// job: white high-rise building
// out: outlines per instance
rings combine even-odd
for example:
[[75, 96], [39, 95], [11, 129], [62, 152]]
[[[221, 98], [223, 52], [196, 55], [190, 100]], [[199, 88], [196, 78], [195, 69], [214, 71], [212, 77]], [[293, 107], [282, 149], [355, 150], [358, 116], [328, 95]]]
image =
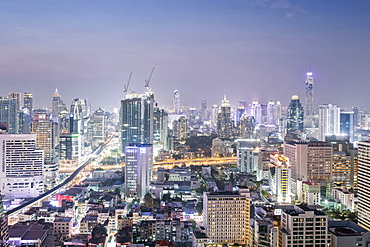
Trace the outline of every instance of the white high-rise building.
[[319, 105], [319, 140], [321, 141], [325, 141], [325, 136], [338, 135], [340, 135], [340, 107], [330, 104]]
[[270, 125], [275, 125], [276, 123], [276, 110], [274, 101], [270, 100], [267, 105], [267, 124]]
[[0, 188], [6, 199], [36, 197], [44, 192], [44, 184], [43, 167], [44, 161], [43, 150], [36, 150], [36, 134], [0, 134], [0, 149], [2, 154], [0, 157]]
[[370, 188], [369, 184], [370, 176], [370, 141], [358, 142], [358, 213], [359, 225], [365, 228], [370, 231]]
[[153, 153], [151, 144], [130, 144], [125, 147], [125, 196], [130, 197], [136, 197], [142, 199], [149, 190], [149, 184], [151, 180], [152, 176], [152, 159]]
[[305, 127], [310, 128], [315, 127], [313, 126], [314, 106], [314, 87], [313, 74], [310, 69], [307, 73], [307, 76], [305, 80], [306, 89], [305, 90], [305, 108], [304, 112], [305, 116]]
[[305, 247], [327, 247], [330, 242], [330, 235], [328, 231], [328, 217], [323, 211], [316, 210], [314, 206], [295, 205], [293, 210], [286, 210], [282, 212], [281, 219], [281, 225], [279, 229], [279, 240], [278, 247], [294, 247], [298, 246]]
[[291, 192], [292, 188], [291, 171], [291, 167], [288, 160], [287, 156], [275, 154], [270, 156], [269, 182], [270, 187], [271, 191], [276, 197], [276, 201], [279, 203], [291, 203], [292, 199], [292, 194]]
[[212, 241], [212, 244], [238, 244], [244, 246], [248, 243], [249, 235], [250, 196], [248, 189], [241, 189], [240, 191], [232, 192], [225, 191], [223, 192], [204, 192], [203, 197], [203, 221], [208, 238]]
[[181, 114], [180, 103], [180, 95], [178, 91], [179, 90], [175, 90], [174, 92], [173, 99], [174, 109], [174, 113], [177, 115]]

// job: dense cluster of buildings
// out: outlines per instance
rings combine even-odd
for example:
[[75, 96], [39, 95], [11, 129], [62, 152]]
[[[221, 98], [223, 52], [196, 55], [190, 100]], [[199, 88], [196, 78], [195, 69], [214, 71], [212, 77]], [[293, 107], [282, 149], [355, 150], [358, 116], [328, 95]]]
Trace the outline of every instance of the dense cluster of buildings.
[[[310, 71], [306, 74], [304, 106], [298, 95], [293, 95], [287, 108], [272, 100], [267, 103], [241, 101], [234, 108], [225, 95], [220, 106], [208, 107], [206, 99], [201, 101], [200, 107], [185, 107], [180, 105], [180, 92], [176, 89], [173, 95], [173, 106], [160, 109], [149, 86], [150, 79], [146, 81], [146, 91], [142, 94], [126, 90], [119, 109], [111, 113], [99, 108], [92, 113], [86, 99], [73, 99], [69, 108], [63, 101], [58, 91], [54, 92], [51, 109], [33, 109], [33, 93], [12, 93], [0, 99], [0, 147], [2, 154], [0, 160], [0, 238], [4, 246], [35, 245], [51, 241], [55, 245], [73, 246], [80, 245], [138, 244], [153, 246], [215, 246], [219, 245], [264, 246], [364, 246], [370, 244], [370, 194], [368, 183], [370, 171], [369, 113], [364, 109], [353, 108], [349, 111], [333, 104], [314, 105], [314, 74]], [[17, 223], [8, 227], [6, 210], [13, 208], [27, 198], [34, 198], [55, 187], [72, 172], [112, 134], [116, 136], [114, 146], [107, 155], [117, 167], [104, 170], [102, 161], [99, 168], [80, 177], [79, 184], [59, 192], [49, 201], [44, 201], [40, 207], [32, 207], [18, 214]], [[189, 167], [189, 161], [205, 157], [217, 159], [235, 157], [236, 162], [230, 166], [217, 166]], [[184, 167], [154, 167], [153, 162], [183, 158]], [[348, 216], [346, 220], [332, 220], [337, 217], [328, 213], [338, 211]], [[358, 225], [350, 220], [348, 215], [358, 212]], [[121, 160], [125, 164], [124, 169], [119, 168]], [[49, 239], [50, 232], [58, 238]]]

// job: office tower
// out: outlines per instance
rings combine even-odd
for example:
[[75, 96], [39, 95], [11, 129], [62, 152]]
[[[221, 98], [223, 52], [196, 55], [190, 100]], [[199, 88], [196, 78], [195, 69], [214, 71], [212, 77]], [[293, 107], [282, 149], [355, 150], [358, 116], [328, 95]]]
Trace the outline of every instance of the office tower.
[[149, 190], [149, 184], [151, 180], [152, 176], [152, 144], [130, 144], [125, 147], [125, 197], [136, 197], [142, 199]]
[[17, 125], [18, 121], [17, 119], [18, 115], [17, 103], [17, 99], [13, 98], [0, 98], [0, 123], [6, 123], [8, 127], [8, 133], [17, 133], [18, 127]]
[[270, 156], [269, 180], [269, 185], [272, 193], [276, 198], [277, 203], [292, 203], [292, 195], [291, 191], [292, 189], [291, 170], [291, 166], [287, 157], [283, 155], [274, 154]]
[[276, 110], [274, 101], [270, 100], [268, 104], [267, 105], [267, 124], [270, 125], [275, 125], [276, 123]]
[[256, 101], [253, 101], [250, 107], [250, 115], [253, 116], [256, 122], [257, 123], [261, 123], [262, 121], [262, 111], [261, 104], [259, 104], [259, 102], [255, 100]]
[[18, 117], [17, 118], [17, 133], [22, 134], [30, 134], [31, 124], [32, 119], [29, 113], [28, 109], [24, 108], [22, 110], [17, 112]]
[[178, 133], [177, 135], [179, 140], [183, 141], [187, 139], [188, 130], [188, 126], [187, 119], [183, 116], [181, 116], [178, 121]]
[[82, 99], [76, 98], [71, 101], [70, 115], [73, 119], [72, 125], [72, 129], [71, 133], [80, 133], [78, 134], [84, 135], [85, 131], [85, 124], [90, 114], [89, 106], [87, 104], [87, 99]]
[[[307, 181], [313, 180], [312, 181], [320, 183], [322, 191], [321, 195], [326, 196], [325, 190], [327, 185], [331, 181], [332, 161], [332, 147], [329, 143], [317, 141], [306, 142], [302, 141], [289, 141], [284, 144], [284, 155], [288, 157], [292, 168], [292, 179], [294, 183], [296, 180]], [[292, 191], [296, 192], [295, 187]]]
[[226, 98], [226, 94], [222, 102], [217, 118], [217, 130], [218, 138], [223, 138], [228, 139], [232, 138], [232, 126], [231, 111], [231, 107], [229, 102]]
[[208, 111], [207, 102], [206, 100], [202, 100], [201, 105], [201, 117], [202, 121], [204, 121], [208, 120]]
[[309, 128], [314, 127], [313, 123], [314, 111], [314, 87], [313, 74], [310, 69], [307, 73], [307, 75], [305, 81], [306, 86], [305, 93], [305, 127]]
[[32, 116], [33, 106], [33, 93], [23, 93], [23, 108], [26, 108], [27, 109], [30, 116]]
[[59, 131], [57, 123], [54, 122], [50, 113], [35, 113], [34, 118], [31, 125], [31, 133], [36, 135], [36, 146], [38, 150], [43, 150], [44, 154], [44, 184], [47, 189], [51, 189], [56, 185], [58, 173], [59, 166], [57, 163], [57, 149], [59, 138]]
[[211, 114], [211, 124], [213, 129], [216, 130], [217, 130], [217, 122], [218, 110], [219, 110], [217, 105], [215, 103], [212, 107]]
[[0, 246], [3, 247], [8, 247], [10, 246], [8, 240], [9, 242], [9, 234], [8, 225], [7, 216], [3, 207], [2, 200], [2, 196], [0, 193]]
[[154, 150], [158, 146], [159, 149], [163, 149], [167, 150], [169, 149], [168, 144], [168, 114], [164, 109], [160, 109], [157, 107], [154, 108], [153, 119], [154, 128], [153, 133], [153, 142], [154, 146], [153, 148]]
[[93, 149], [97, 147], [101, 144], [104, 143], [107, 137], [107, 117], [106, 113], [103, 109], [99, 108], [92, 114], [89, 120], [87, 126], [88, 124], [87, 138], [88, 140], [91, 144], [91, 148]]
[[242, 138], [253, 138], [254, 136], [255, 124], [255, 120], [253, 116], [248, 116], [242, 119], [242, 127], [243, 125], [242, 132]]
[[292, 133], [298, 130], [299, 131], [303, 131], [303, 116], [304, 118], [303, 108], [301, 105], [299, 98], [297, 95], [293, 95], [290, 103], [288, 108], [287, 117], [287, 131], [288, 133]]
[[64, 164], [65, 163], [69, 163], [74, 165], [74, 166], [78, 165], [81, 160], [82, 156], [82, 137], [80, 134], [72, 133], [60, 133], [59, 140], [59, 152], [60, 162]]
[[276, 114], [275, 112], [276, 120], [277, 120], [281, 118], [282, 116], [282, 112], [281, 105], [280, 101], [277, 101], [275, 106]]
[[295, 247], [299, 246], [306, 247], [327, 247], [330, 242], [330, 235], [328, 232], [328, 216], [324, 212], [317, 210], [312, 206], [306, 206], [303, 204], [299, 205], [294, 205], [294, 210], [283, 210], [281, 217], [281, 225], [279, 229], [279, 240], [278, 247]]
[[120, 118], [121, 130], [121, 149], [123, 154], [125, 151], [125, 146], [132, 143], [153, 144], [153, 129], [154, 125], [153, 123], [154, 101], [154, 93], [147, 93], [142, 95], [136, 94], [127, 94], [125, 99], [121, 100]]
[[180, 103], [180, 95], [178, 91], [179, 90], [175, 90], [173, 96], [174, 112], [177, 115], [181, 114]]
[[230, 192], [204, 192], [203, 197], [203, 222], [206, 232], [206, 234], [213, 244], [232, 244], [247, 245], [249, 238], [249, 225], [250, 197], [248, 189], [241, 189], [240, 191]]
[[16, 105], [17, 105], [16, 109], [17, 111], [20, 110], [21, 104], [20, 105], [21, 101], [21, 93], [17, 92], [12, 92], [8, 94], [8, 98], [11, 99], [16, 99]]
[[354, 141], [354, 126], [355, 128], [354, 121], [354, 112], [340, 112], [340, 134], [343, 135], [347, 135], [349, 138], [349, 140], [352, 144]]
[[58, 92], [58, 90], [57, 88], [53, 96], [52, 105], [52, 116], [55, 122], [59, 123], [59, 114], [63, 111], [67, 110], [67, 108], [65, 104], [61, 98], [61, 96]]
[[43, 155], [43, 151], [36, 149], [36, 134], [0, 134], [0, 148], [2, 155], [0, 157], [0, 184], [2, 191], [6, 199], [11, 199], [32, 197], [36, 197], [44, 191], [43, 174], [43, 166], [44, 162]]
[[325, 137], [328, 136], [336, 135], [340, 135], [340, 109], [338, 106], [330, 104], [319, 105], [319, 140], [321, 141], [325, 141]]
[[359, 112], [357, 107], [353, 107], [353, 109], [352, 109], [354, 113], [354, 126], [357, 127], [358, 127], [359, 123]]
[[359, 225], [363, 227], [368, 230], [370, 230], [370, 188], [369, 184], [370, 178], [370, 141], [363, 141], [358, 143], [358, 213]]

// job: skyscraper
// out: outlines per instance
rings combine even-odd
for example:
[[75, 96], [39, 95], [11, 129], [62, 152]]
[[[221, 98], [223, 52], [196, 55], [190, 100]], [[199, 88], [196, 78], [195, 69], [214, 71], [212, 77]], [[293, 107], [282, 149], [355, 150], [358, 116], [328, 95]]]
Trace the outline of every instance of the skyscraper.
[[358, 142], [358, 213], [359, 225], [365, 228], [370, 231], [370, 188], [369, 184], [370, 176], [370, 141]]
[[173, 96], [174, 112], [177, 115], [181, 114], [180, 103], [180, 95], [177, 89], [174, 92]]
[[16, 99], [17, 109], [16, 107], [17, 111], [20, 110], [21, 104], [20, 106], [21, 100], [21, 93], [17, 92], [12, 92], [8, 94], [8, 98], [11, 99]]
[[314, 87], [313, 74], [310, 69], [307, 73], [307, 76], [305, 80], [306, 87], [305, 92], [305, 127], [311, 128], [312, 126], [313, 128], [314, 105]]
[[287, 129], [288, 133], [292, 133], [297, 130], [302, 131], [303, 129], [303, 116], [304, 118], [303, 108], [301, 105], [299, 98], [297, 95], [293, 95], [290, 103], [288, 108], [287, 117]]
[[354, 126], [355, 128], [354, 112], [349, 111], [347, 112], [340, 112], [340, 134], [343, 134], [348, 136], [349, 138], [349, 140], [352, 144], [354, 141]]
[[18, 127], [18, 110], [17, 99], [15, 98], [0, 98], [0, 123], [7, 123], [8, 127], [8, 133], [17, 133]]
[[67, 110], [67, 108], [62, 99], [61, 100], [61, 96], [58, 92], [58, 90], [57, 88], [53, 96], [52, 105], [52, 116], [55, 122], [59, 123], [59, 115], [61, 111]]
[[163, 149], [168, 150], [168, 113], [164, 110], [157, 107], [154, 108], [153, 119], [154, 128], [153, 135], [153, 140], [154, 148], [153, 146], [154, 152], [157, 145], [158, 149]]
[[225, 95], [218, 113], [217, 122], [217, 130], [218, 138], [223, 138], [228, 139], [232, 138], [232, 126], [231, 111], [231, 107], [229, 102], [226, 98], [226, 95]]
[[148, 144], [153, 144], [153, 138], [154, 120], [153, 116], [154, 108], [154, 94], [150, 92], [146, 92], [148, 93], [140, 95], [138, 94], [127, 94], [125, 99], [121, 100], [120, 118], [121, 130], [121, 149], [123, 154], [125, 151], [125, 146], [129, 144], [135, 143]]
[[201, 105], [201, 117], [202, 121], [206, 121], [208, 118], [208, 111], [207, 102], [206, 100], [202, 100]]
[[291, 174], [291, 166], [287, 157], [283, 155], [274, 154], [270, 156], [269, 174], [269, 183], [271, 191], [276, 197], [276, 201], [279, 203], [291, 203], [292, 199], [292, 195], [291, 191], [292, 187]]
[[339, 135], [340, 133], [340, 109], [338, 106], [330, 104], [319, 105], [319, 140], [321, 141], [325, 141], [325, 136]]
[[43, 155], [43, 151], [36, 148], [36, 134], [0, 134], [0, 150], [3, 155], [0, 156], [0, 185], [3, 193], [7, 199], [23, 198], [32, 197], [36, 197], [44, 191], [43, 174], [43, 166], [44, 162]]
[[26, 108], [28, 110], [28, 114], [31, 116], [32, 116], [33, 106], [33, 93], [27, 92], [29, 93], [23, 93], [23, 108]]
[[275, 104], [273, 100], [270, 100], [267, 105], [267, 124], [270, 125], [275, 125], [276, 123], [276, 111]]
[[152, 144], [130, 144], [125, 147], [125, 189], [125, 196], [132, 197], [143, 198], [145, 194], [149, 191], [149, 185], [152, 175]]

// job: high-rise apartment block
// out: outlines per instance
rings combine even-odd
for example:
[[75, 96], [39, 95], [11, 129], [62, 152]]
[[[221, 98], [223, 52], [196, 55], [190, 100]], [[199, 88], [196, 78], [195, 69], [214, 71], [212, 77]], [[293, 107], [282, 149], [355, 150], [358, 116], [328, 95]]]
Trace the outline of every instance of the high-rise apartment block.
[[[302, 141], [291, 141], [285, 143], [284, 148], [284, 155], [288, 157], [292, 168], [292, 178], [294, 183], [296, 180], [307, 181], [312, 180], [312, 181], [320, 183], [322, 190], [322, 195], [325, 195], [326, 184], [331, 182], [332, 176], [332, 147], [330, 143], [315, 141], [308, 142]], [[293, 191], [296, 191], [293, 186]]]
[[175, 90], [173, 96], [174, 111], [175, 115], [177, 115], [181, 114], [180, 101], [180, 95], [178, 90]]
[[338, 106], [330, 104], [319, 105], [319, 138], [317, 138], [321, 141], [325, 141], [325, 137], [327, 136], [340, 135], [340, 109]]
[[0, 149], [2, 154], [0, 157], [0, 188], [6, 199], [24, 198], [31, 197], [36, 197], [44, 191], [44, 185], [43, 166], [44, 164], [43, 151], [37, 149], [36, 140], [36, 134], [0, 134]]
[[32, 116], [33, 106], [33, 93], [27, 92], [29, 93], [23, 93], [23, 108], [27, 109], [29, 115]]
[[9, 229], [8, 225], [7, 216], [5, 213], [5, 211], [2, 202], [2, 196], [0, 193], [0, 246], [3, 247], [8, 247], [10, 246], [8, 240], [9, 242]]
[[281, 217], [281, 225], [279, 229], [279, 238], [278, 247], [295, 247], [299, 246], [304, 247], [327, 247], [330, 242], [330, 235], [328, 232], [328, 216], [323, 212], [315, 209], [314, 207], [306, 206], [304, 204], [300, 205], [295, 205], [293, 210], [283, 210]]
[[153, 152], [151, 144], [130, 144], [125, 147], [125, 190], [125, 196], [132, 197], [143, 198], [145, 194], [149, 191], [149, 183], [152, 177], [152, 161]]
[[213, 244], [232, 244], [247, 245], [249, 238], [250, 198], [248, 189], [242, 189], [238, 192], [204, 192], [203, 197], [203, 222], [206, 230], [206, 234]]
[[16, 103], [17, 107], [16, 106], [17, 111], [20, 110], [21, 104], [20, 106], [21, 100], [21, 93], [17, 92], [12, 92], [8, 94], [8, 98], [11, 99], [16, 99]]
[[57, 88], [53, 96], [52, 105], [52, 116], [55, 121], [59, 123], [59, 116], [61, 112], [67, 110], [67, 108], [65, 104], [61, 98], [61, 95], [59, 94]]
[[370, 230], [370, 188], [369, 184], [370, 178], [370, 141], [365, 141], [363, 142], [359, 142], [358, 147], [358, 213], [359, 225], [363, 227], [368, 230]]

